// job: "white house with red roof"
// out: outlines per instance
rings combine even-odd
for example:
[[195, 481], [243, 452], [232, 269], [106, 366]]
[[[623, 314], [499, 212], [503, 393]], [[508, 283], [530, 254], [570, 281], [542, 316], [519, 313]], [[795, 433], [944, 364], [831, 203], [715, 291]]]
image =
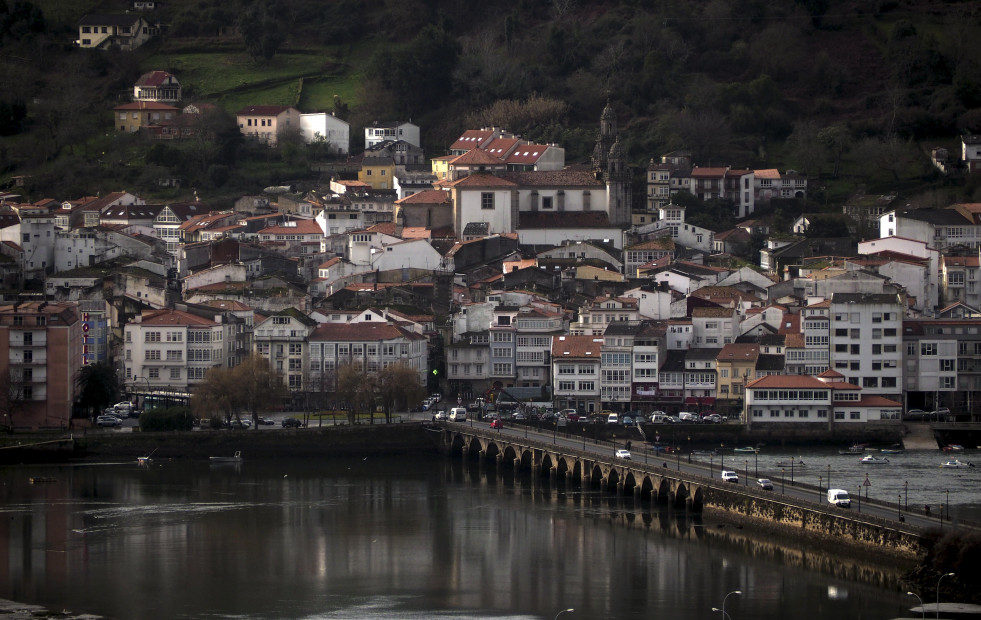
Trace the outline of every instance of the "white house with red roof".
[[901, 423], [902, 404], [893, 400], [879, 396], [863, 395], [861, 387], [846, 382], [840, 373], [830, 370], [817, 377], [806, 375], [770, 375], [749, 382], [746, 386], [746, 398], [742, 419], [748, 428], [775, 425], [792, 425], [831, 430], [838, 426], [862, 424], [876, 424], [893, 425]]
[[230, 347], [234, 346], [236, 326], [230, 323], [222, 323], [194, 314], [173, 309], [145, 311], [124, 325], [124, 374], [126, 383], [147, 381], [150, 389], [166, 389], [172, 391], [185, 392], [204, 379], [205, 374], [211, 367], [225, 367], [232, 353]]
[[322, 112], [318, 113], [300, 113], [300, 127], [304, 141], [310, 143], [322, 138], [327, 142], [329, 152], [333, 154], [346, 155], [350, 152], [350, 124], [331, 113]]
[[182, 87], [176, 76], [166, 71], [156, 70], [142, 74], [133, 87], [133, 101], [153, 101], [176, 106], [182, 100]]
[[243, 135], [250, 137], [271, 146], [275, 146], [279, 131], [291, 129], [301, 132], [300, 112], [292, 106], [255, 105], [246, 107], [236, 112], [236, 121]]
[[587, 413], [592, 413], [601, 409], [600, 375], [602, 347], [604, 343], [604, 338], [600, 335], [566, 335], [553, 338], [551, 349], [553, 396], [559, 408], [571, 408]]
[[701, 167], [697, 166], [692, 169], [690, 186], [691, 193], [702, 200], [721, 199], [728, 199], [733, 201], [735, 205], [735, 211], [733, 215], [738, 219], [745, 218], [755, 211], [754, 174], [752, 170], [737, 170], [730, 167]]
[[261, 229], [258, 233], [258, 237], [261, 242], [271, 242], [286, 243], [291, 246], [297, 246], [303, 243], [318, 243], [324, 238], [324, 231], [316, 220], [310, 219], [292, 219]]

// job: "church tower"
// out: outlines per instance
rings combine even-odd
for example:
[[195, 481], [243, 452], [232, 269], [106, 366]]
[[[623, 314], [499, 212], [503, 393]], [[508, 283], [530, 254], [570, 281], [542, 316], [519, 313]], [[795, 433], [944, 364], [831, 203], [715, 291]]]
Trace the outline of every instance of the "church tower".
[[631, 180], [625, 152], [619, 140], [615, 113], [608, 101], [600, 118], [600, 130], [592, 156], [592, 167], [597, 179], [605, 180], [607, 191], [607, 205], [609, 220], [613, 226], [628, 227], [631, 222]]

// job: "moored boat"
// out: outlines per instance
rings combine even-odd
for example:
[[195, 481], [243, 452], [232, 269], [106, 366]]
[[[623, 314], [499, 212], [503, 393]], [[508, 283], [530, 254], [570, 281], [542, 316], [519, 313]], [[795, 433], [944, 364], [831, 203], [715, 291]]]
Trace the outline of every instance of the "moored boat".
[[738, 447], [734, 449], [734, 452], [739, 453], [759, 453], [759, 448], [755, 447], [750, 447]]
[[942, 450], [946, 452], [955, 452], [955, 451], [959, 452], [964, 450], [964, 446], [957, 444], [950, 444], [943, 447]]
[[950, 459], [942, 464], [941, 468], [961, 469], [973, 467], [975, 466], [971, 463], [963, 462], [957, 459]]
[[884, 457], [880, 457], [871, 455], [867, 455], [858, 461], [863, 464], [887, 464], [890, 462], [888, 458]]
[[775, 466], [783, 468], [805, 468], [806, 466], [805, 462], [801, 459], [790, 459], [780, 460], [776, 461]]
[[241, 453], [240, 451], [236, 451], [233, 456], [227, 456], [223, 457], [219, 456], [214, 456], [210, 457], [210, 463], [237, 463], [242, 461]]

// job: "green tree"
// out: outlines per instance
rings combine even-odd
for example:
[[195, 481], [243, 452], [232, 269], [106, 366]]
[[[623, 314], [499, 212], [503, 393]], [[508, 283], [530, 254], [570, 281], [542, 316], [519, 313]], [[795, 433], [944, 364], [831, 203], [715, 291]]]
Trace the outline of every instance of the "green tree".
[[377, 373], [377, 392], [386, 417], [387, 422], [391, 423], [393, 411], [402, 410], [407, 411], [411, 403], [417, 403], [425, 397], [426, 391], [420, 380], [419, 372], [407, 364], [402, 363], [389, 366]]
[[117, 374], [111, 361], [103, 360], [81, 367], [78, 380], [80, 396], [79, 401], [80, 405], [87, 408], [91, 411], [99, 412], [104, 408], [116, 402], [121, 392], [121, 388]]

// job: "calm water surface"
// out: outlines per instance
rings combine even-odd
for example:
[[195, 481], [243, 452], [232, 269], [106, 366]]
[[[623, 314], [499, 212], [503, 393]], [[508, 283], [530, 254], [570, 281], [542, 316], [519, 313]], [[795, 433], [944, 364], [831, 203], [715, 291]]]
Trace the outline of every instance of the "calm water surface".
[[[721, 618], [711, 607], [720, 607], [727, 592], [741, 589], [743, 596], [729, 596], [726, 609], [731, 618], [884, 619], [907, 615], [913, 604], [900, 581], [902, 569], [877, 567], [845, 554], [796, 550], [742, 529], [629, 505], [596, 492], [553, 486], [528, 477], [499, 476], [493, 471], [437, 458], [377, 459], [362, 460], [278, 460], [216, 466], [203, 462], [112, 463], [13, 467], [0, 469], [0, 543], [8, 560], [0, 566], [0, 597], [124, 619], [179, 618], [310, 618], [371, 620], [377, 618], [553, 618], [561, 609], [574, 608], [564, 619]], [[30, 485], [30, 476], [44, 476], [55, 481]]]

